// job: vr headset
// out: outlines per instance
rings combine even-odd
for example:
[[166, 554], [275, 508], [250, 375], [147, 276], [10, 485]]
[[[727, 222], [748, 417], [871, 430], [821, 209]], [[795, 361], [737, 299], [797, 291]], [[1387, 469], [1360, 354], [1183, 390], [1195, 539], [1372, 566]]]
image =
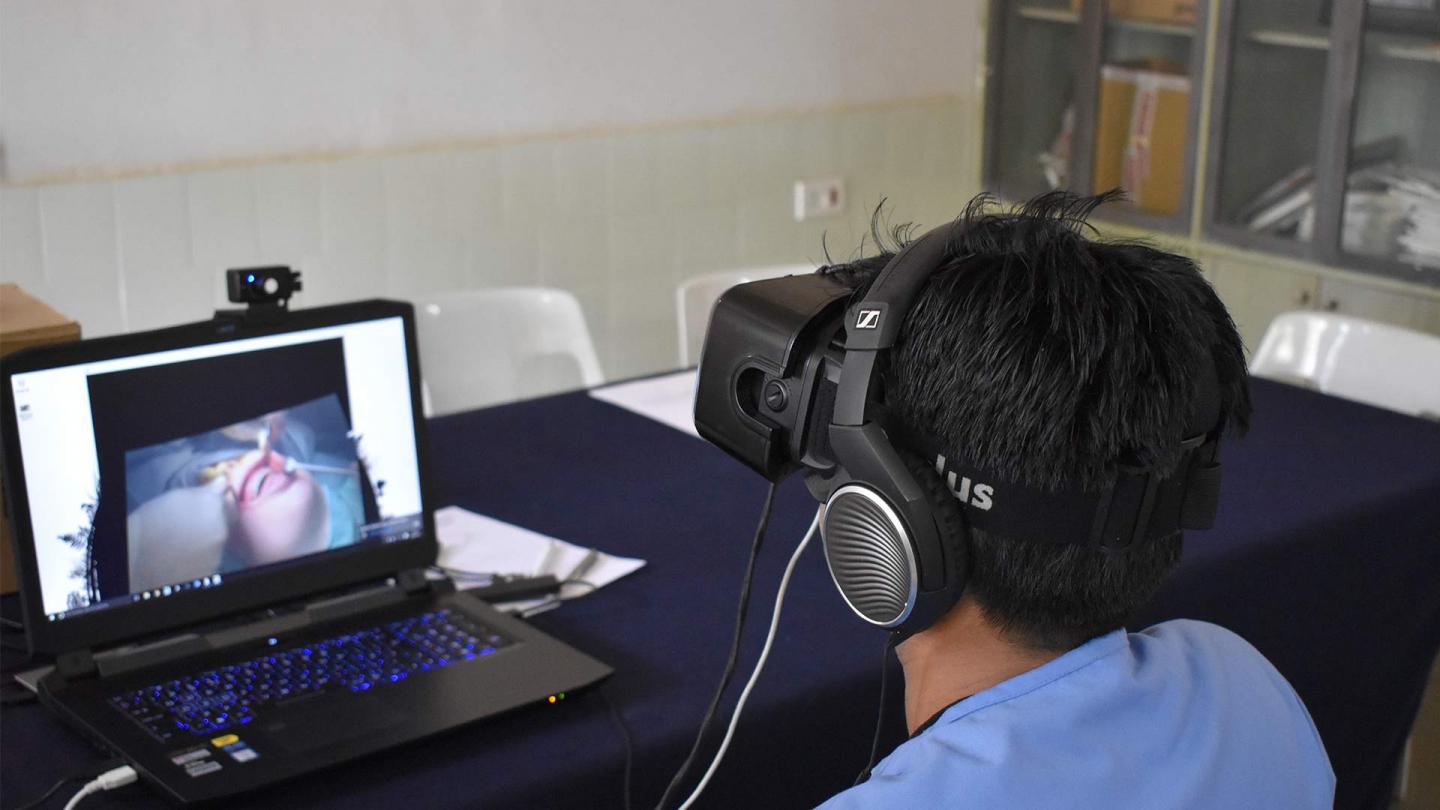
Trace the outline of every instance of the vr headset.
[[974, 527], [1012, 538], [1122, 550], [1185, 529], [1207, 529], [1213, 524], [1219, 493], [1218, 441], [1221, 431], [1219, 388], [1212, 363], [1202, 374], [1199, 402], [1185, 430], [1179, 464], [1163, 479], [1147, 468], [1117, 460], [1115, 482], [1101, 491], [1046, 490], [1011, 481], [947, 455], [928, 437], [906, 436], [898, 447], [886, 422], [884, 394], [875, 383], [884, 353], [895, 346], [906, 316], [929, 276], [945, 262], [954, 225], [945, 225], [910, 243], [885, 266], [861, 301], [847, 306], [853, 290], [823, 273], [758, 281], [730, 288], [714, 307], [700, 363], [695, 416], [698, 433], [772, 482], [801, 470], [811, 494], [824, 506], [819, 523], [830, 573], [842, 597], [861, 620], [908, 635], [928, 627], [960, 598], [967, 576], [965, 532]]

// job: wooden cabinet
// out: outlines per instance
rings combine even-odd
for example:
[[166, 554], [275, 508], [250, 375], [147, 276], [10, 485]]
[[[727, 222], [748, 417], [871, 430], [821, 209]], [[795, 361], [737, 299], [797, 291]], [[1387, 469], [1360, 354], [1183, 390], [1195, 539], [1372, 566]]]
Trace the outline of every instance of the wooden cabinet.
[[[0, 356], [31, 347], [79, 339], [81, 335], [79, 324], [31, 296], [14, 283], [0, 284]], [[0, 522], [0, 593], [8, 593], [17, 590], [18, 586], [8, 519]]]

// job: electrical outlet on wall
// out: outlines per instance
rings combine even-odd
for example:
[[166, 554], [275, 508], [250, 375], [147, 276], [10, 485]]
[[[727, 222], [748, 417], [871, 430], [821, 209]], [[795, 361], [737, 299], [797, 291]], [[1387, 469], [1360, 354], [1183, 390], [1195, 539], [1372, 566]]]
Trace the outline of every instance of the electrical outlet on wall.
[[793, 212], [795, 221], [801, 222], [820, 217], [836, 215], [844, 211], [845, 203], [844, 181], [840, 178], [825, 178], [821, 179], [796, 181], [794, 185], [794, 195]]

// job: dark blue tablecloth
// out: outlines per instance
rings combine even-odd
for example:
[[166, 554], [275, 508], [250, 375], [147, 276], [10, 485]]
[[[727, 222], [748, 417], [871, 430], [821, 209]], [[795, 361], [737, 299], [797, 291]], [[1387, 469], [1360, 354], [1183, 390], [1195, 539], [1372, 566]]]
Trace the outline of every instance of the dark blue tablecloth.
[[[1315, 718], [1339, 778], [1339, 808], [1382, 808], [1440, 636], [1440, 425], [1257, 380], [1255, 425], [1248, 439], [1226, 446], [1224, 494], [1217, 528], [1190, 534], [1182, 567], [1133, 626], [1179, 616], [1216, 621], [1247, 637], [1291, 680]], [[606, 687], [635, 737], [635, 807], [652, 807], [690, 741], [723, 662], [749, 539], [764, 493], [764, 482], [690, 436], [576, 393], [440, 419], [430, 426], [438, 503], [459, 505], [565, 539], [650, 561], [642, 571], [534, 621], [540, 627], [612, 664], [618, 672]], [[876, 706], [883, 635], [852, 620], [829, 582], [818, 544], [807, 552], [792, 584], [776, 648], [704, 807], [798, 807], [812, 805], [848, 785], [865, 760]], [[599, 696], [591, 693], [545, 709], [525, 711], [226, 803], [228, 807], [604, 807], [620, 805], [623, 746]], [[5, 710], [0, 721], [0, 788], [7, 808], [29, 798], [56, 779], [101, 757], [32, 704]], [[783, 487], [759, 569], [741, 683], [759, 647], [779, 573], [815, 509], [797, 481]], [[134, 788], [94, 803], [153, 804], [151, 795]], [[904, 731], [896, 689], [885, 749]]]

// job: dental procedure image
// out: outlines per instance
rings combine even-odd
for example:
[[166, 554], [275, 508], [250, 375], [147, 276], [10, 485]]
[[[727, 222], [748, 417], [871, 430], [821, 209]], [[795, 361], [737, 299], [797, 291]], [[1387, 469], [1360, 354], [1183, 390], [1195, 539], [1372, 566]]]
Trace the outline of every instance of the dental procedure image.
[[360, 462], [339, 397], [331, 395], [197, 434], [125, 452], [128, 572], [132, 593], [295, 558], [357, 542], [364, 519]]

